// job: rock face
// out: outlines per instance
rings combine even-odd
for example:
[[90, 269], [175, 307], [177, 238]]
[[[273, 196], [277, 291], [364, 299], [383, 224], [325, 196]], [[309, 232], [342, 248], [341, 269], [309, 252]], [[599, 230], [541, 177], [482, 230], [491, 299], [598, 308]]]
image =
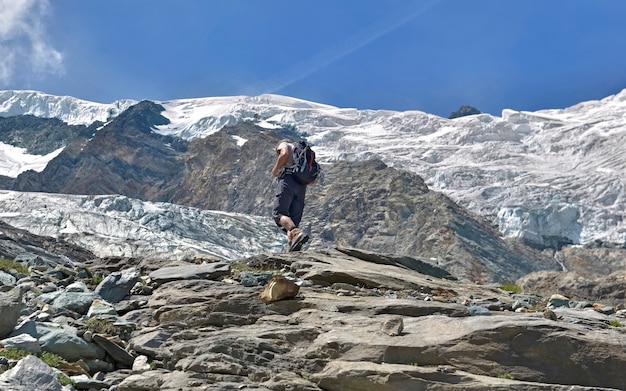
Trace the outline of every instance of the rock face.
[[[60, 368], [81, 389], [112, 390], [225, 390], [229, 389], [326, 391], [365, 390], [412, 391], [418, 389], [451, 390], [617, 390], [626, 389], [626, 362], [623, 303], [616, 307], [607, 303], [578, 302], [563, 295], [541, 296], [527, 292], [514, 294], [490, 285], [482, 285], [456, 279], [444, 269], [410, 257], [341, 247], [332, 249], [285, 254], [262, 254], [234, 261], [206, 260], [204, 264], [155, 262], [150, 260], [91, 259], [66, 265], [49, 263], [32, 268], [33, 259], [16, 257], [18, 262], [31, 267], [28, 276], [6, 269], [18, 281], [14, 290], [24, 292], [22, 312], [11, 323], [11, 337], [0, 340], [0, 346], [13, 346], [19, 340], [38, 343], [41, 350], [62, 357]], [[38, 379], [40, 389], [62, 389], [51, 369], [32, 356], [19, 360], [4, 358], [0, 349], [0, 388], [22, 390], [25, 379]], [[117, 282], [125, 297], [108, 304], [97, 294], [95, 281], [89, 276], [103, 276], [100, 287]], [[289, 282], [281, 300], [262, 300], [261, 295], [278, 281]], [[87, 311], [80, 304], [85, 295], [96, 297]], [[128, 291], [126, 281], [137, 281]]]
[[304, 219], [316, 239], [315, 249], [335, 244], [414, 257], [430, 258], [457, 278], [468, 279], [472, 281], [513, 281], [521, 276], [538, 269], [554, 269], [558, 266], [553, 259], [536, 251], [504, 241], [495, 229], [478, 216], [473, 216], [440, 193], [429, 191], [419, 176], [405, 171], [394, 170], [377, 159], [359, 163], [339, 162], [326, 170], [325, 183], [318, 188], [310, 188], [308, 205]]
[[548, 296], [552, 292], [557, 291], [575, 300], [586, 300], [590, 301], [597, 300], [602, 300], [613, 303], [623, 302], [626, 297], [626, 271], [615, 271], [609, 275], [587, 274], [572, 272], [540, 271], [531, 273], [519, 279], [516, 283], [525, 290]]
[[179, 157], [186, 147], [186, 143], [152, 133], [151, 127], [168, 121], [157, 113], [161, 110], [155, 103], [142, 102], [129, 109], [95, 134], [91, 139], [80, 138], [70, 139], [66, 148], [40, 173], [28, 171], [17, 177], [13, 189], [23, 191], [45, 191], [53, 193], [84, 194], [124, 194], [132, 197], [159, 201], [168, 199], [178, 184], [177, 179], [185, 167]]

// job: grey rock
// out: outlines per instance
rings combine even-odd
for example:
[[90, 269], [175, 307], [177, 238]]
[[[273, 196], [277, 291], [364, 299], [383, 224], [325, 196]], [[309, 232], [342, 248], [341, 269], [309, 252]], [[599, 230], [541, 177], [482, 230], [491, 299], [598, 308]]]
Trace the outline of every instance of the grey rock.
[[123, 348], [105, 336], [100, 334], [93, 334], [93, 341], [103, 348], [115, 361], [115, 362], [120, 364], [127, 368], [131, 368], [133, 364], [135, 357], [128, 352]]
[[142, 354], [153, 358], [158, 357], [163, 357], [167, 355], [166, 343], [172, 336], [174, 332], [158, 328], [154, 328], [150, 329], [146, 328], [133, 337], [130, 342], [129, 347], [140, 354]]
[[104, 358], [105, 353], [103, 349], [96, 345], [88, 342], [76, 335], [76, 331], [69, 327], [64, 327], [58, 324], [27, 321], [22, 324], [11, 335], [16, 336], [22, 334], [27, 334], [39, 341], [42, 351], [47, 351], [58, 355], [68, 361], [75, 361], [81, 359]]
[[151, 371], [150, 373], [134, 374], [126, 377], [116, 388], [117, 391], [134, 391], [138, 390], [151, 391], [160, 391], [164, 382], [163, 378], [168, 374], [165, 372], [161, 372]]
[[66, 389], [61, 385], [57, 379], [55, 370], [54, 370], [38, 358], [32, 355], [29, 355], [18, 362], [16, 366], [0, 375], [0, 389], [9, 391], [31, 391], [35, 390], [42, 391], [62, 391]]
[[116, 316], [117, 312], [114, 305], [104, 300], [95, 299], [91, 304], [86, 314], [88, 318], [101, 316], [104, 315], [109, 315]]
[[[614, 306], [624, 302], [626, 287], [626, 271], [623, 266], [620, 268], [622, 260], [626, 259], [624, 249], [615, 249], [616, 254], [611, 257], [606, 255], [608, 250], [593, 252], [597, 255], [588, 261], [593, 265], [582, 271], [561, 272], [545, 270], [534, 272], [519, 278], [516, 284], [526, 292], [531, 292], [548, 298], [552, 293], [557, 292], [577, 303], [591, 303], [600, 301]], [[601, 261], [610, 262], [609, 269], [606, 273], [602, 273], [602, 267], [596, 264]], [[582, 249], [570, 249], [576, 253], [576, 257], [580, 258]], [[619, 260], [611, 258], [620, 256]], [[610, 272], [611, 268], [619, 269]]]
[[207, 279], [211, 280], [215, 280], [227, 275], [230, 273], [230, 263], [217, 262], [215, 263], [211, 263], [199, 265], [179, 266], [161, 268], [150, 273], [149, 277], [158, 284], [179, 280]]
[[396, 336], [401, 335], [404, 327], [403, 318], [401, 317], [394, 317], [384, 321], [381, 325], [381, 331], [390, 336]]
[[206, 373], [216, 373], [240, 376], [248, 376], [248, 372], [245, 363], [238, 359], [222, 353], [205, 353], [194, 357], [184, 358], [177, 362], [175, 368], [178, 370], [189, 372]]
[[435, 368], [412, 365], [384, 364], [365, 362], [357, 362], [333, 361], [326, 366], [324, 370], [311, 376], [311, 380], [315, 381], [322, 390], [329, 391], [343, 391], [348, 390], [371, 391], [413, 391], [417, 390], [480, 391], [486, 390], [501, 391], [585, 391], [614, 390], [614, 389], [551, 384], [542, 382], [519, 381], [468, 373], [447, 365]]
[[47, 293], [51, 293], [56, 291], [60, 289], [55, 285], [51, 283], [47, 283], [40, 287], [42, 293], [46, 294]]
[[132, 371], [135, 372], [141, 372], [145, 371], [150, 370], [149, 358], [147, 356], [143, 355], [138, 355], [134, 360], [132, 366]]
[[[105, 359], [81, 359], [82, 363], [88, 369], [89, 373], [107, 373], [115, 371], [115, 364], [104, 360]], [[103, 379], [97, 379], [100, 380], [105, 380]]]
[[550, 296], [547, 306], [548, 308], [552, 309], [560, 307], [564, 307], [569, 308], [571, 302], [570, 299], [562, 295], [558, 294], [553, 294], [555, 295]]
[[597, 305], [599, 306], [594, 306], [594, 310], [603, 314], [608, 315], [614, 314], [616, 311], [615, 307], [611, 306], [603, 305]]
[[96, 288], [95, 291], [102, 299], [112, 303], [118, 303], [128, 295], [135, 284], [139, 280], [140, 274], [139, 270], [136, 268], [130, 268], [117, 272], [113, 272], [102, 280]]
[[48, 304], [53, 302], [59, 296], [65, 292], [54, 285], [55, 289], [48, 292], [43, 293], [35, 299], [39, 302]]
[[260, 384], [268, 389], [275, 390], [314, 391], [323, 391], [318, 385], [311, 381], [303, 378], [295, 373], [291, 372], [282, 372], [277, 374], [276, 374], [269, 380]]
[[[120, 325], [123, 319], [143, 325], [130, 333], [114, 330], [115, 336], [99, 336], [114, 344], [108, 353], [95, 343], [101, 355], [94, 359], [78, 345], [70, 348], [81, 352], [80, 367], [91, 373], [103, 371], [97, 380], [111, 390], [217, 390], [240, 389], [263, 391], [376, 390], [399, 391], [421, 389], [446, 390], [514, 390], [587, 391], [626, 389], [624, 331], [616, 323], [623, 312], [599, 311], [576, 304], [586, 301], [601, 309], [598, 301], [572, 295], [569, 305], [551, 309], [559, 317], [557, 323], [545, 318], [541, 311], [551, 293], [540, 297], [535, 294], [512, 295], [490, 284], [475, 284], [463, 279], [453, 280], [419, 272], [399, 261], [402, 256], [381, 255], [353, 256], [330, 248], [320, 252], [306, 251], [295, 254], [258, 254], [241, 261], [258, 270], [291, 270], [290, 277], [301, 282], [298, 297], [265, 305], [258, 299], [262, 286], [244, 286], [233, 280], [183, 279], [153, 285], [155, 290], [148, 296], [132, 297], [116, 306], [125, 318], [107, 317]], [[48, 311], [59, 324], [27, 321], [17, 327], [16, 333], [28, 333], [41, 341], [51, 337], [62, 343], [66, 335], [87, 337], [90, 332], [84, 332], [86, 317], [61, 316], [64, 311]], [[145, 271], [160, 270], [165, 263], [153, 264], [148, 260], [126, 259], [94, 259], [92, 264], [109, 273], [137, 264]], [[133, 372], [128, 364], [116, 363], [112, 356], [121, 353], [119, 348], [132, 356], [144, 355], [152, 370], [142, 364], [143, 372]], [[32, 294], [24, 294], [29, 310], [21, 315], [35, 320], [57, 296], [38, 301]], [[489, 311], [491, 316], [470, 316], [474, 311]], [[526, 309], [523, 313], [511, 312], [514, 307]], [[440, 266], [450, 261], [440, 258], [436, 263]], [[1, 369], [9, 368], [7, 362], [0, 362]], [[617, 279], [610, 286], [619, 287]], [[586, 292], [596, 291], [593, 285]], [[612, 302], [614, 308], [624, 308]]]
[[385, 255], [353, 248], [337, 247], [337, 250], [348, 255], [370, 262], [382, 264], [386, 264], [403, 266], [420, 273], [423, 274], [446, 279], [456, 280], [456, 278], [447, 271], [433, 264], [433, 261], [425, 258], [419, 259], [406, 256], [398, 256], [391, 254], [387, 254]]
[[93, 302], [95, 300], [100, 297], [95, 293], [91, 292], [62, 292], [51, 302], [52, 306], [60, 309], [64, 309], [75, 312], [82, 315], [86, 314]]
[[480, 306], [472, 305], [468, 307], [468, 311], [471, 316], [486, 316], [491, 315], [491, 311], [487, 308]]
[[577, 301], [574, 306], [574, 308], [579, 309], [583, 309], [591, 307], [593, 307], [593, 303], [586, 301]]
[[17, 279], [12, 275], [1, 270], [0, 271], [0, 286], [3, 285], [7, 287], [13, 287], [17, 284]]
[[262, 286], [268, 283], [272, 278], [273, 274], [269, 272], [263, 273], [254, 273], [245, 271], [241, 271], [239, 275], [239, 279], [242, 285], [247, 287], [258, 286]]
[[92, 378], [86, 375], [79, 375], [77, 376], [71, 376], [70, 378], [74, 383], [74, 388], [81, 390], [88, 390], [97, 389], [95, 390], [107, 389], [110, 387], [106, 382]]
[[41, 348], [37, 339], [27, 334], [21, 334], [13, 337], [7, 338], [0, 341], [0, 345], [6, 348], [10, 348], [17, 349], [37, 354], [37, 353], [41, 353]]
[[14, 288], [8, 292], [0, 292], [0, 338], [5, 336], [12, 332], [17, 324], [23, 306], [22, 299], [22, 294], [21, 290], [17, 288]]
[[87, 286], [84, 282], [80, 281], [77, 281], [67, 286], [65, 289], [66, 292], [81, 292], [83, 293], [90, 292], [89, 288]]
[[71, 333], [64, 330], [55, 330], [42, 335], [39, 339], [42, 350], [57, 354], [68, 361], [75, 361], [82, 358], [87, 359], [91, 359], [96, 358], [100, 359], [104, 358], [104, 351], [96, 345], [88, 342], [81, 338]]

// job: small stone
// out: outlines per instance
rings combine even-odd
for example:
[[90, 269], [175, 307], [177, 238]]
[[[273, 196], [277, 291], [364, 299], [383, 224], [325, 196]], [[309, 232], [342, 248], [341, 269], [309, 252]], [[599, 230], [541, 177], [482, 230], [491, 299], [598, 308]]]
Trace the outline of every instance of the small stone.
[[279, 276], [274, 278], [268, 283], [263, 291], [260, 296], [261, 300], [268, 304], [272, 302], [282, 300], [289, 299], [294, 297], [298, 294], [299, 290], [299, 286], [294, 283], [294, 282], [283, 277]]
[[555, 312], [547, 308], [543, 311], [543, 317], [545, 318], [553, 321], [557, 321], [557, 316]]
[[558, 294], [554, 294], [549, 298], [547, 307], [550, 308], [564, 307], [569, 308], [570, 306], [570, 299], [562, 295]]
[[389, 319], [385, 320], [381, 325], [381, 331], [390, 336], [398, 336], [402, 334], [403, 330], [403, 318], [399, 316]]
[[607, 306], [602, 304], [597, 304], [597, 303], [593, 305], [593, 309], [597, 312], [598, 312], [604, 315], [610, 315], [615, 314], [616, 310], [615, 307], [611, 306]]
[[145, 371], [150, 370], [150, 365], [148, 361], [148, 357], [144, 355], [138, 355], [134, 360], [132, 366], [132, 371], [137, 372], [141, 372]]
[[82, 337], [85, 341], [89, 342], [93, 342], [93, 332], [88, 330], [86, 331], [85, 331]]
[[446, 365], [440, 365], [437, 367], [437, 371], [443, 373], [452, 373], [456, 372], [456, 368], [454, 366]]

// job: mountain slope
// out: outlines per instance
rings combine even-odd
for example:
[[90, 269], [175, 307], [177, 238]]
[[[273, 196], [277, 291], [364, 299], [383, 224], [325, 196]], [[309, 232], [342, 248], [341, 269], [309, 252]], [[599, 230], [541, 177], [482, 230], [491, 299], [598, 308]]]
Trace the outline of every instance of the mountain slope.
[[40, 191], [56, 193], [83, 194], [122, 194], [135, 198], [158, 201], [166, 201], [178, 184], [177, 178], [183, 169], [183, 164], [175, 158], [186, 149], [186, 142], [151, 133], [151, 127], [167, 120], [157, 114], [161, 110], [156, 104], [149, 102], [141, 102], [122, 113], [111, 122], [101, 128], [89, 139], [73, 139], [61, 154], [50, 162], [46, 168], [40, 173], [27, 172], [18, 176], [12, 189], [23, 191]]
[[[450, 120], [416, 111], [401, 112], [343, 109], [276, 95], [264, 95], [256, 97], [220, 97], [158, 102], [165, 110], [161, 113], [169, 123], [153, 124], [153, 133], [190, 141], [202, 139], [228, 126], [246, 122], [268, 129], [278, 128], [295, 129], [314, 143], [320, 159], [329, 162], [339, 159], [360, 160], [377, 157], [392, 167], [408, 169], [419, 174], [430, 188], [441, 191], [476, 214], [486, 216], [507, 236], [519, 238], [539, 248], [554, 248], [566, 244], [582, 244], [594, 242], [624, 243], [626, 239], [624, 212], [625, 135], [626, 91], [599, 101], [584, 102], [566, 109], [538, 111], [534, 113], [504, 110], [502, 118], [484, 114]], [[0, 115], [15, 115], [15, 99], [26, 94], [33, 109], [21, 109], [21, 113], [34, 113], [52, 99], [49, 95], [26, 92], [4, 91], [0, 96]], [[116, 114], [115, 109], [107, 113], [100, 104], [89, 105], [81, 101], [77, 105], [67, 104], [67, 112], [50, 110], [44, 112], [71, 122], [71, 118], [96, 118], [95, 113]]]

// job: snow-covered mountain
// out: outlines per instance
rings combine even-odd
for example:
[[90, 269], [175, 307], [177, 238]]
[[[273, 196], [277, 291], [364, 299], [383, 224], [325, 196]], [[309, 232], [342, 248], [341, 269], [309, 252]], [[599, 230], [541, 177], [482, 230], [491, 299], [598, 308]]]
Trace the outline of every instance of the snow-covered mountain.
[[127, 99], [117, 101], [111, 104], [103, 104], [86, 101], [67, 96], [60, 97], [35, 91], [23, 90], [6, 90], [0, 92], [0, 116], [5, 117], [24, 115], [30, 115], [45, 118], [57, 118], [71, 125], [88, 125], [97, 121], [104, 122], [118, 115], [132, 105], [137, 103], [136, 101]]
[[[204, 137], [230, 125], [245, 121], [264, 127], [294, 127], [316, 145], [316, 152], [322, 161], [366, 159], [375, 156], [394, 167], [413, 171], [422, 176], [431, 189], [443, 192], [473, 212], [490, 218], [506, 236], [519, 237], [531, 243], [539, 237], [562, 237], [574, 244], [598, 241], [623, 244], [626, 240], [626, 223], [624, 217], [624, 182], [626, 163], [626, 90], [602, 100], [584, 102], [568, 108], [525, 112], [504, 110], [501, 117], [483, 114], [450, 120], [418, 111], [397, 112], [340, 108], [277, 95], [218, 97], [159, 102], [166, 110], [161, 114], [170, 120], [170, 124], [154, 127], [155, 132], [191, 140]], [[44, 117], [54, 117], [75, 125], [109, 120], [134, 102], [126, 100], [107, 105], [87, 102], [68, 97], [58, 97], [30, 91], [0, 91], [0, 117], [27, 114]]]

